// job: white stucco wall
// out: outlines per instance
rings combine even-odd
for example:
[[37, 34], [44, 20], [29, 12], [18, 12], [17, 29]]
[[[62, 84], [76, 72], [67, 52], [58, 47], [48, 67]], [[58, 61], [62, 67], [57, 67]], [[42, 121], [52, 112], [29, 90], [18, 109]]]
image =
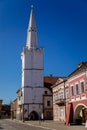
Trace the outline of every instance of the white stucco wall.
[[42, 88], [25, 88], [24, 91], [24, 103], [42, 103], [43, 101], [43, 96], [44, 92]]
[[25, 49], [23, 53], [22, 54], [22, 87], [27, 86], [43, 86], [43, 65], [44, 67], [43, 58], [43, 49], [37, 49], [31, 50]]
[[43, 55], [44, 51], [43, 48], [34, 49], [30, 49], [30, 50], [26, 48], [25, 48], [22, 54], [22, 69], [29, 69], [34, 68], [39, 69], [43, 69], [43, 64], [44, 66], [43, 61]]
[[38, 86], [43, 87], [43, 70], [24, 70], [23, 74], [24, 72], [22, 79], [22, 86], [27, 86], [34, 87]]
[[44, 92], [43, 81], [43, 65], [44, 67], [43, 58], [43, 49], [29, 49], [25, 48], [22, 54], [22, 58], [21, 56], [22, 60], [22, 85], [24, 96], [23, 103], [33, 103], [33, 102], [37, 104], [38, 103], [43, 103], [43, 96]]

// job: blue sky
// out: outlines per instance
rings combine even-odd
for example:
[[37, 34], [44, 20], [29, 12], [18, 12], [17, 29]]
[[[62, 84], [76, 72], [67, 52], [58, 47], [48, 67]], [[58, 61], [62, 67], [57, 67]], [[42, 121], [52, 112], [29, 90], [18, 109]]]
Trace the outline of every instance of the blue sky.
[[38, 32], [39, 45], [40, 47], [44, 47], [45, 54], [44, 55], [44, 75], [48, 75], [52, 74], [55, 76], [66, 76], [71, 73], [75, 68], [76, 70], [77, 64], [78, 64], [83, 61], [87, 61], [87, 0], [0, 0], [0, 98], [4, 100], [3, 102], [6, 103], [10, 103], [10, 101], [14, 100], [16, 96], [16, 92], [21, 86], [21, 54], [22, 50], [26, 43], [27, 29], [29, 20], [30, 12], [30, 7], [33, 3], [34, 9], [37, 26]]

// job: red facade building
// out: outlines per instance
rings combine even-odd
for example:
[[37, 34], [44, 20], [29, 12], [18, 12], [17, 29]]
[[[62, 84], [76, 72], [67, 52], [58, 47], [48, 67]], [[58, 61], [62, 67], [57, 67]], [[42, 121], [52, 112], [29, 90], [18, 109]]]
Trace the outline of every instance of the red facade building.
[[77, 66], [79, 67], [69, 75], [67, 81], [66, 80], [66, 85], [68, 88], [68, 101], [66, 101], [66, 124], [75, 123], [79, 124], [81, 123], [85, 123], [87, 119], [87, 62], [83, 62]]

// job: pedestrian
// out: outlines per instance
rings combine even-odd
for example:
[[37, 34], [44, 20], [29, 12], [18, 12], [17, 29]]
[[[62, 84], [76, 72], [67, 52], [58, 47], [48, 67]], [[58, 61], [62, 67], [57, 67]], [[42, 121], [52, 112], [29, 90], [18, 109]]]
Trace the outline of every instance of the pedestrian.
[[43, 112], [41, 115], [41, 121], [45, 120], [44, 119], [43, 116]]

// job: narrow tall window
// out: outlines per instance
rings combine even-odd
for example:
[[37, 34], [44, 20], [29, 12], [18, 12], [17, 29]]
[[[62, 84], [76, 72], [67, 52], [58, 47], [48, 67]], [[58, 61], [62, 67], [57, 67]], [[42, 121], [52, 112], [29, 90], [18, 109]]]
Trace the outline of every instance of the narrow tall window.
[[56, 93], [56, 100], [58, 100], [58, 93]]
[[51, 103], [49, 99], [47, 102], [47, 106], [51, 106]]
[[59, 93], [61, 94], [60, 97], [60, 99], [63, 99], [64, 97], [64, 93], [63, 92]]
[[64, 109], [62, 107], [60, 110], [60, 117], [63, 117], [64, 115]]
[[84, 82], [81, 82], [81, 92], [84, 93]]
[[74, 86], [71, 86], [71, 93], [73, 97], [74, 95]]
[[68, 98], [68, 89], [65, 89], [65, 98]]
[[53, 94], [53, 101], [55, 101], [55, 94]]
[[78, 84], [76, 84], [76, 95], [80, 94], [79, 93]]

